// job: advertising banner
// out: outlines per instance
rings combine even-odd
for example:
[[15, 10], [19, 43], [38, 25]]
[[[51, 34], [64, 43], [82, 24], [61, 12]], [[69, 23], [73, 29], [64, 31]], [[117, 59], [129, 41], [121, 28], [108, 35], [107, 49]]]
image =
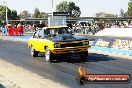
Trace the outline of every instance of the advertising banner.
[[94, 41], [93, 46], [95, 46], [106, 47], [111, 48], [111, 46], [112, 46], [114, 41], [116, 40], [114, 39], [104, 39], [106, 38], [102, 39], [104, 38], [101, 38], [97, 39]]
[[116, 39], [112, 39], [98, 38], [100, 39], [96, 39], [92, 45], [93, 46], [105, 47], [110, 48], [120, 49], [127, 50], [132, 50], [132, 40], [128, 40]]

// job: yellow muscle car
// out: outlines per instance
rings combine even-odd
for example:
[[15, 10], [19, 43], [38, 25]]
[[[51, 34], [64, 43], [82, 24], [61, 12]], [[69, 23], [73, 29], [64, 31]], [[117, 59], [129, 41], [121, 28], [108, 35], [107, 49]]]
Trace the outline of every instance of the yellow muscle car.
[[77, 36], [73, 35], [70, 28], [63, 26], [55, 26], [53, 27], [46, 27], [38, 29], [34, 34], [28, 41], [28, 47], [32, 48], [31, 49], [31, 56], [34, 57], [38, 56], [38, 53], [44, 53], [45, 55], [46, 61], [51, 62], [56, 58], [58, 57], [56, 56], [61, 56], [61, 55], [63, 56], [73, 53], [79, 54], [82, 59], [85, 60], [87, 59], [88, 54], [89, 42], [87, 38], [83, 36]]

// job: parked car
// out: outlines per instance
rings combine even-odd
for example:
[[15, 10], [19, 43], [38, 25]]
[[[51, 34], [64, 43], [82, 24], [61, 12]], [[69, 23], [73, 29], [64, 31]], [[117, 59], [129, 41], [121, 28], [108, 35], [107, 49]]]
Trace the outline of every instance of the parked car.
[[40, 52], [45, 54], [45, 57], [48, 62], [51, 62], [59, 56], [63, 56], [71, 54], [79, 54], [81, 58], [81, 59], [86, 60], [88, 55], [88, 48], [90, 47], [89, 42], [87, 38], [83, 36], [76, 36], [72, 34], [71, 29], [65, 26], [55, 26], [51, 27], [46, 27], [38, 29], [37, 30], [33, 35], [28, 41], [28, 47], [32, 48], [31, 49], [31, 56], [34, 57], [38, 56], [38, 52], [39, 54]]

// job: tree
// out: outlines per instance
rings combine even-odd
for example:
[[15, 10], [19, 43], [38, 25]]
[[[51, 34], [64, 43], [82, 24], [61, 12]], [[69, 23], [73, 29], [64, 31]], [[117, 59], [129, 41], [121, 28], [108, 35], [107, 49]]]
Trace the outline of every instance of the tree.
[[[117, 17], [119, 16], [114, 14], [103, 12], [99, 12], [95, 14], [96, 17], [100, 17], [105, 18], [103, 17], [109, 18], [113, 17]], [[97, 21], [103, 23], [111, 23], [116, 21], [114, 20], [106, 19], [100, 20], [102, 19], [94, 19], [94, 21]]]
[[121, 17], [125, 17], [125, 13], [123, 9], [120, 9], [120, 15]]
[[117, 17], [117, 15], [112, 14], [104, 12], [98, 12], [100, 13], [96, 13], [95, 16], [98, 17]]
[[31, 16], [31, 15], [28, 11], [24, 10], [19, 14], [19, 19], [24, 19], [32, 17]]
[[48, 14], [44, 12], [40, 12], [40, 18], [47, 18], [48, 16]]
[[33, 17], [35, 18], [39, 18], [40, 12], [38, 8], [35, 8]]
[[[17, 20], [18, 19], [17, 12], [16, 10], [10, 10], [7, 6], [7, 12], [8, 20]], [[5, 24], [6, 16], [6, 7], [2, 5], [0, 5], [0, 18], [1, 22], [0, 23], [4, 24], [2, 23], [4, 22]]]
[[127, 14], [128, 16], [132, 16], [132, 0], [130, 0], [128, 4], [128, 9]]
[[76, 3], [72, 2], [63, 1], [56, 6], [56, 11], [59, 12], [70, 12], [71, 13], [71, 17], [79, 17], [81, 15], [81, 11], [79, 7], [74, 4]]
[[40, 12], [38, 8], [35, 8], [33, 16], [35, 18], [44, 18], [48, 17], [48, 14], [44, 12]]
[[100, 13], [96, 13], [95, 16], [98, 17], [105, 17], [105, 12], [98, 12]]
[[17, 20], [18, 18], [17, 11], [15, 10], [11, 10], [11, 12], [10, 19], [13, 20]]
[[[1, 19], [0, 17], [1, 20], [5, 20], [6, 18], [6, 7], [2, 5], [0, 5], [0, 15]], [[7, 15], [9, 19], [11, 15], [11, 11], [7, 6], [7, 13], [9, 15]]]
[[0, 18], [1, 20], [5, 20], [5, 15], [6, 13], [5, 6], [1, 5], [0, 6]]

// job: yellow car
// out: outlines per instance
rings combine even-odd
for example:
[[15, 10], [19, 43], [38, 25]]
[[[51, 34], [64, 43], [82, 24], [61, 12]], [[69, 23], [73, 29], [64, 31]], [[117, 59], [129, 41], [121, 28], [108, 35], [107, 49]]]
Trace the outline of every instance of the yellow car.
[[34, 34], [28, 41], [28, 47], [32, 48], [31, 49], [31, 56], [34, 57], [38, 56], [39, 51], [40, 53], [44, 53], [45, 55], [46, 61], [51, 62], [59, 56], [64, 56], [70, 54], [79, 54], [82, 59], [85, 60], [87, 59], [88, 54], [89, 42], [87, 38], [83, 36], [76, 36], [72, 34], [72, 30], [69, 28], [65, 26], [56, 26], [52, 27], [46, 27], [38, 29]]

